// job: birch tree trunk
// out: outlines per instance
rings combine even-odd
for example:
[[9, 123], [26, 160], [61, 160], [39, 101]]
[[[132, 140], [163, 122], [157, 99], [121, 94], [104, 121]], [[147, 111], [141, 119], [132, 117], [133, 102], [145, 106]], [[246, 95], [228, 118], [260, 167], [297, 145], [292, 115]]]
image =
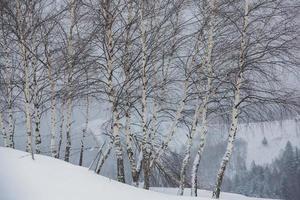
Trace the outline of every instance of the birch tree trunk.
[[95, 170], [97, 174], [100, 174], [102, 168], [105, 162], [109, 156], [111, 152], [111, 150], [113, 147], [113, 141], [108, 147], [101, 157], [97, 165], [96, 170]]
[[199, 106], [197, 106], [197, 107], [194, 114], [192, 123], [191, 132], [188, 138], [187, 147], [186, 145], [185, 155], [182, 164], [180, 174], [180, 181], [179, 190], [178, 194], [182, 196], [184, 192], [186, 178], [186, 172], [187, 166], [190, 160], [191, 148], [192, 148], [193, 140], [194, 136], [196, 132], [196, 128], [198, 123], [199, 111]]
[[[33, 155], [32, 132], [31, 115], [30, 106], [31, 108], [29, 97], [30, 99], [29, 82], [29, 69], [27, 57], [27, 55], [28, 57], [26, 48], [23, 44], [22, 46], [23, 62], [24, 66], [25, 78], [25, 86], [24, 90], [25, 94], [25, 108], [26, 118], [26, 122], [27, 138], [26, 151], [31, 153], [32, 154], [32, 158], [34, 158]], [[24, 43], [24, 40], [22, 39], [23, 42], [21, 43]]]
[[66, 115], [67, 113], [66, 120], [66, 137], [67, 143], [66, 141], [65, 156], [65, 161], [69, 162], [72, 143], [71, 142], [71, 128], [72, 122], [73, 100], [72, 93], [73, 93], [71, 84], [73, 79], [72, 76], [73, 76], [74, 60], [74, 53], [73, 42], [74, 38], [73, 37], [73, 33], [76, 21], [75, 17], [76, 13], [76, 1], [74, 0], [70, 0], [69, 2], [70, 6], [71, 24], [69, 28], [67, 42], [67, 47], [68, 67], [68, 72], [67, 93], [68, 93], [67, 97], [66, 110], [67, 108]]
[[231, 122], [228, 139], [227, 147], [219, 168], [218, 172], [215, 186], [212, 197], [219, 200], [221, 188], [226, 168], [232, 155], [233, 151], [234, 144], [236, 136], [237, 129], [238, 123], [238, 118], [240, 110], [239, 108], [240, 102], [240, 92], [243, 79], [243, 74], [245, 62], [245, 56], [247, 36], [247, 29], [249, 22], [248, 16], [249, 14], [249, 0], [245, 0], [244, 5], [244, 10], [243, 25], [241, 43], [240, 51], [239, 66], [239, 71], [237, 75], [237, 78], [235, 86], [234, 97], [234, 104], [232, 108], [232, 115]]
[[207, 107], [209, 96], [209, 94], [207, 94], [203, 103], [204, 106], [201, 112], [202, 117], [201, 124], [200, 138], [200, 142], [196, 156], [194, 159], [192, 169], [192, 174], [191, 181], [192, 185], [191, 190], [191, 195], [193, 196], [197, 196], [198, 176], [197, 176], [201, 159], [206, 141], [207, 127]]
[[79, 162], [79, 166], [82, 166], [83, 161], [84, 145], [84, 141], [88, 130], [89, 114], [89, 95], [87, 95], [86, 98], [86, 104], [87, 102], [86, 109], [86, 116], [85, 125], [82, 132], [81, 146], [80, 151]]
[[8, 142], [8, 140], [6, 131], [3, 121], [4, 123], [3, 118], [2, 112], [0, 112], [0, 129], [2, 134], [4, 145], [4, 147], [9, 147]]
[[14, 127], [13, 110], [13, 92], [11, 80], [12, 73], [10, 73], [10, 75], [8, 83], [9, 84], [8, 87], [8, 130], [7, 134], [8, 142], [8, 147], [13, 148], [14, 148], [14, 138], [13, 140], [14, 132]]
[[[8, 68], [6, 76], [6, 81], [8, 85], [7, 87], [8, 91], [8, 129], [7, 131], [4, 124], [2, 120], [3, 126], [3, 133], [5, 133], [6, 146], [12, 148], [14, 148], [14, 142], [13, 138], [14, 132], [14, 128], [13, 109], [13, 96], [12, 77], [12, 73], [13, 75], [12, 69], [13, 71], [12, 67], [8, 67], [10, 66], [9, 57], [9, 53], [7, 49], [6, 48], [5, 55], [6, 67]], [[3, 118], [2, 119], [3, 121]]]
[[48, 75], [48, 79], [50, 83], [51, 100], [50, 101], [51, 120], [50, 135], [51, 133], [50, 146], [51, 156], [55, 158], [59, 157], [58, 156], [58, 150], [56, 144], [56, 99], [55, 94], [56, 96], [55, 88], [56, 90], [56, 85], [52, 72], [51, 54], [49, 52], [46, 43], [45, 47], [45, 51], [47, 64]]
[[151, 151], [149, 141], [149, 133], [147, 130], [147, 77], [146, 71], [147, 63], [147, 55], [146, 38], [146, 34], [144, 18], [144, 7], [145, 1], [141, 0], [140, 5], [139, 13], [140, 25], [141, 38], [142, 52], [142, 64], [141, 68], [142, 72], [142, 99], [141, 97], [142, 105], [142, 126], [143, 138], [142, 145], [143, 159], [142, 164], [144, 175], [144, 189], [149, 189], [150, 185], [150, 155]]
[[137, 187], [138, 185], [139, 174], [137, 171], [136, 160], [134, 155], [133, 144], [133, 136], [131, 128], [131, 105], [130, 84], [130, 75], [131, 67], [129, 62], [129, 57], [131, 57], [131, 42], [130, 33], [132, 21], [132, 0], [130, 0], [126, 3], [128, 3], [128, 9], [127, 24], [126, 33], [125, 54], [125, 65], [124, 63], [125, 69], [125, 91], [126, 95], [125, 122], [125, 133], [126, 137], [127, 153], [131, 169], [131, 173], [133, 184], [133, 185]]
[[50, 132], [51, 136], [50, 145], [51, 156], [55, 158], [59, 157], [58, 156], [57, 148], [56, 144], [57, 140], [56, 139], [56, 108], [55, 85], [54, 81], [51, 80], [50, 82], [51, 86], [50, 85], [51, 93], [51, 127]]
[[36, 154], [40, 154], [41, 151], [40, 150], [41, 141], [40, 128], [41, 115], [39, 106], [37, 105], [36, 104], [34, 113], [35, 123], [35, 140]]
[[123, 151], [121, 143], [120, 132], [120, 118], [117, 105], [117, 100], [115, 95], [116, 95], [113, 83], [113, 58], [114, 54], [113, 49], [113, 36], [112, 32], [113, 20], [113, 16], [110, 12], [110, 9], [111, 3], [109, 0], [105, 0], [103, 3], [103, 12], [105, 20], [105, 32], [106, 54], [107, 63], [108, 79], [108, 95], [111, 102], [112, 118], [112, 131], [114, 138], [115, 151], [117, 160], [117, 180], [120, 182], [125, 183], [124, 161], [123, 158]]
[[212, 90], [212, 77], [213, 73], [212, 70], [212, 54], [214, 43], [214, 30], [215, 24], [214, 26], [215, 18], [215, 0], [211, 0], [210, 2], [209, 0], [209, 8], [206, 9], [209, 14], [208, 33], [208, 41], [204, 65], [204, 70], [207, 76], [206, 93], [199, 112], [200, 113], [202, 118], [201, 123], [200, 138], [200, 142], [196, 156], [193, 162], [192, 170], [191, 185], [192, 183], [191, 191], [191, 195], [193, 196], [197, 196], [198, 176], [199, 167], [203, 152], [206, 141], [207, 129], [207, 113], [209, 100], [212, 93], [211, 88]]
[[120, 182], [125, 183], [125, 178], [124, 165], [123, 156], [123, 152], [121, 144], [121, 139], [119, 134], [120, 130], [119, 125], [120, 124], [119, 120], [119, 114], [116, 109], [116, 106], [113, 107], [115, 107], [113, 113], [113, 131], [115, 146], [116, 150], [117, 164], [117, 180]]
[[67, 162], [69, 162], [70, 157], [71, 145], [72, 147], [71, 135], [72, 113], [72, 101], [70, 97], [69, 97], [67, 101], [66, 108], [67, 106], [66, 117], [66, 142], [65, 153], [64, 160]]
[[[33, 60], [32, 65], [34, 68], [35, 66], [33, 77], [33, 83], [34, 91], [33, 98], [34, 104], [33, 102], [34, 108], [34, 113], [35, 131], [35, 146], [36, 154], [40, 154], [41, 137], [40, 132], [40, 123], [41, 117], [40, 106], [38, 100], [38, 90], [37, 75], [36, 62], [34, 61]], [[34, 57], [33, 59], [35, 60]]]
[[[18, 33], [20, 37], [20, 46], [22, 58], [22, 62], [24, 69], [24, 77], [25, 81], [24, 84], [25, 104], [25, 108], [26, 128], [26, 133], [27, 137], [26, 150], [27, 152], [31, 153], [32, 159], [34, 159], [32, 139], [31, 109], [30, 98], [30, 91], [29, 87], [30, 83], [29, 67], [28, 54], [26, 47], [26, 39], [25, 39], [23, 27], [19, 27], [18, 32]], [[20, 1], [17, 1], [17, 19], [20, 25], [21, 23], [22, 25], [21, 6]]]
[[[181, 169], [180, 178], [179, 195], [183, 195], [185, 186], [186, 169], [188, 164], [190, 160], [192, 144], [193, 144], [193, 139], [196, 133], [198, 122], [199, 115], [204, 113], [206, 102], [206, 97], [204, 101], [200, 106], [200, 104], [196, 107], [193, 118], [190, 136], [189, 136], [186, 149], [185, 151], [185, 155], [183, 161]], [[207, 68], [211, 69], [210, 60], [212, 48], [213, 47], [212, 42], [212, 30], [211, 30], [209, 39], [207, 51], [208, 51], [206, 56], [205, 54], [204, 62], [204, 66], [206, 63], [206, 68]], [[192, 66], [195, 62], [195, 59], [196, 55], [200, 52], [201, 33], [199, 33], [198, 37], [198, 41], [196, 47], [196, 52], [192, 58]], [[211, 80], [211, 74], [209, 74], [208, 77], [208, 83], [209, 87], [207, 88], [210, 88]], [[213, 0], [211, 1], [213, 5]]]
[[63, 136], [63, 132], [65, 117], [65, 104], [63, 99], [63, 103], [61, 107], [62, 109], [61, 119], [59, 120], [61, 120], [59, 128], [59, 136], [58, 140], [57, 153], [57, 158], [60, 158], [61, 147], [62, 145]]

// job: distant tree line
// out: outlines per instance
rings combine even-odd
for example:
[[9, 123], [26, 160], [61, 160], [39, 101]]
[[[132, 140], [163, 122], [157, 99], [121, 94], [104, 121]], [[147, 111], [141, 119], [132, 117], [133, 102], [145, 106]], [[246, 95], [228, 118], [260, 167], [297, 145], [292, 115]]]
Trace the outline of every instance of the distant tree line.
[[237, 193], [243, 194], [249, 196], [264, 198], [270, 198], [292, 200], [298, 200], [300, 196], [300, 152], [298, 148], [292, 146], [291, 142], [288, 142], [282, 154], [275, 160], [271, 164], [264, 166], [259, 166], [253, 162], [250, 169], [245, 169], [243, 173], [236, 174], [234, 178], [230, 180], [226, 180], [226, 190]]

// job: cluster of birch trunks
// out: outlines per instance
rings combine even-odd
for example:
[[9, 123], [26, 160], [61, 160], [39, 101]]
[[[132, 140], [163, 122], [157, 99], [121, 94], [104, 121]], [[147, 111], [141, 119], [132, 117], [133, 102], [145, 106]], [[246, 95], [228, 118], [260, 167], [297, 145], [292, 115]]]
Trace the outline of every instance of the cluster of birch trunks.
[[[85, 146], [84, 141], [88, 131], [91, 102], [110, 107], [107, 114], [110, 123], [108, 133], [110, 139], [105, 146], [99, 146], [98, 158], [91, 165], [96, 164], [95, 171], [99, 174], [103, 165], [113, 151], [116, 162], [117, 180], [125, 183], [129, 178], [135, 187], [142, 181], [144, 189], [149, 189], [153, 171], [158, 168], [178, 184], [179, 190], [178, 195], [182, 195], [187, 184], [191, 186], [191, 195], [197, 196], [199, 167], [210, 127], [220, 123], [228, 125], [228, 144], [216, 176], [216, 182], [213, 192], [213, 198], [219, 198], [223, 178], [232, 153], [239, 123], [272, 120], [293, 115], [299, 111], [299, 92], [287, 84], [286, 77], [298, 78], [299, 54], [299, 2], [287, 0], [66, 0], [0, 0], [0, 93], [0, 125], [4, 146], [14, 148], [15, 123], [25, 123], [26, 149], [32, 155], [41, 153], [41, 144], [48, 147], [51, 156], [69, 161], [72, 148], [80, 148], [79, 164], [82, 165]], [[160, 161], [171, 149], [171, 144], [178, 134], [187, 136], [184, 155], [181, 162], [179, 178], [175, 176]], [[72, 145], [72, 129], [74, 110], [79, 104], [84, 106], [84, 119], [80, 147]], [[49, 120], [49, 130], [41, 130], [41, 120]], [[194, 144], [198, 145], [196, 157], [192, 157], [191, 151]], [[41, 131], [50, 134], [49, 140], [42, 140]], [[187, 180], [187, 169], [191, 169], [191, 180]], [[132, 177], [125, 177], [125, 170], [129, 170]], [[124, 159], [129, 160], [129, 166], [125, 166]], [[23, 117], [17, 121], [16, 115]], [[93, 110], [101, 109], [93, 106]]]

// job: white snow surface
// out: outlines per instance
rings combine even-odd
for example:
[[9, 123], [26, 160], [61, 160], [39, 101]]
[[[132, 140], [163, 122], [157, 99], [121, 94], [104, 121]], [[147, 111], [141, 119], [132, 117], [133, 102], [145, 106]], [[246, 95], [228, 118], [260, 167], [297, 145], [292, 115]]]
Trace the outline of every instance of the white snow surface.
[[[36, 155], [33, 161], [28, 153], [16, 150], [0, 147], [0, 198], [2, 200], [97, 200], [101, 199], [114, 200], [163, 200], [173, 199], [176, 200], [184, 199], [186, 200], [191, 199], [206, 200], [210, 199], [211, 191], [199, 191], [199, 197], [195, 198], [187, 196], [174, 196], [177, 192], [177, 188], [153, 188], [154, 191], [149, 191], [123, 184], [96, 174], [86, 168], [73, 165], [63, 161], [49, 157], [40, 155]], [[222, 200], [254, 200], [257, 198], [251, 198], [236, 194], [222, 193]]]
[[[149, 191], [123, 184], [96, 174], [83, 167], [76, 166], [60, 160], [45, 156], [40, 155], [36, 155], [33, 161], [28, 153], [16, 150], [0, 147], [0, 199], [3, 200], [100, 200], [98, 199], [107, 200], [171, 200], [169, 199], [179, 200], [183, 199], [187, 200], [191, 199], [204, 200], [210, 199], [211, 191], [199, 191], [199, 197], [195, 198], [186, 196], [174, 196], [177, 192], [177, 188], [153, 188], [154, 191]], [[240, 195], [227, 193], [222, 193], [221, 200], [254, 200], [257, 198], [251, 198]]]

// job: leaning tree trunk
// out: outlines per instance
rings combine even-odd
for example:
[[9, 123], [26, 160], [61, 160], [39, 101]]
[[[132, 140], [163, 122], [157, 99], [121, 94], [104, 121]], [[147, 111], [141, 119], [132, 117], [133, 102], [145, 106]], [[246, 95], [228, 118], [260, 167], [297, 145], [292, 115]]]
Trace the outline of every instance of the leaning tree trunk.
[[[193, 144], [193, 139], [196, 133], [197, 126], [198, 124], [198, 119], [201, 112], [202, 114], [203, 108], [203, 106], [199, 104], [196, 108], [195, 111], [193, 118], [190, 136], [189, 135], [187, 145], [186, 147], [185, 154], [181, 168], [180, 175], [180, 180], [179, 191], [179, 195], [183, 195], [185, 186], [186, 179], [185, 181], [187, 166], [190, 160], [192, 144]], [[197, 56], [200, 51], [200, 47], [201, 39], [200, 41], [201, 33], [199, 33], [198, 38], [197, 44], [196, 46], [195, 53], [192, 57], [190, 67], [192, 67], [195, 63], [196, 56]]]
[[231, 125], [230, 127], [228, 140], [227, 147], [219, 168], [216, 182], [212, 197], [218, 199], [220, 195], [221, 187], [223, 180], [226, 168], [232, 155], [233, 151], [234, 143], [236, 135], [238, 123], [238, 119], [240, 108], [239, 110], [240, 100], [241, 86], [242, 84], [245, 61], [247, 33], [247, 29], [249, 22], [248, 16], [249, 14], [249, 0], [245, 0], [245, 7], [243, 21], [244, 19], [241, 42], [240, 53], [239, 66], [239, 70], [235, 86], [234, 97], [234, 104], [232, 108], [232, 114]]
[[239, 95], [240, 89], [239, 86], [235, 92], [235, 101], [234, 106], [232, 110], [232, 120], [231, 118], [232, 123], [231, 123], [229, 135], [227, 147], [220, 166], [217, 176], [216, 184], [213, 193], [213, 198], [214, 198], [218, 199], [220, 195], [221, 187], [225, 171], [228, 163], [232, 155], [234, 144], [237, 129], [238, 121], [238, 116], [239, 110], [237, 106], [240, 100], [238, 99], [240, 98]]
[[200, 138], [200, 142], [198, 150], [195, 158], [194, 159], [192, 169], [192, 173], [191, 181], [192, 185], [191, 190], [191, 195], [193, 196], [197, 196], [197, 192], [198, 180], [197, 176], [201, 159], [206, 141], [207, 127], [207, 111], [208, 95], [207, 97], [206, 95], [205, 100], [203, 103], [204, 106], [201, 111], [202, 118], [201, 125]]
[[105, 162], [108, 158], [111, 152], [111, 150], [113, 147], [113, 141], [108, 147], [105, 152], [104, 152], [99, 160], [97, 165], [95, 171], [97, 174], [100, 174], [102, 168]]
[[192, 171], [191, 183], [192, 183], [191, 191], [191, 195], [193, 196], [197, 196], [198, 178], [198, 174], [200, 163], [204, 149], [205, 143], [206, 143], [207, 125], [207, 113], [209, 100], [212, 93], [211, 89], [212, 87], [212, 74], [213, 76], [212, 67], [212, 53], [214, 44], [214, 40], [213, 38], [214, 34], [214, 30], [215, 8], [215, 0], [211, 0], [209, 3], [209, 7], [206, 9], [209, 14], [208, 33], [208, 41], [205, 58], [204, 63], [204, 71], [207, 77], [206, 92], [206, 94], [203, 102], [199, 112], [202, 114], [200, 137], [200, 142], [196, 156], [193, 162]]
[[180, 174], [180, 180], [179, 191], [179, 195], [183, 195], [185, 186], [186, 178], [186, 171], [188, 164], [190, 160], [191, 150], [193, 142], [193, 139], [196, 132], [196, 128], [198, 123], [199, 111], [200, 106], [197, 106], [196, 110], [195, 108], [195, 113], [194, 113], [192, 125], [190, 134], [188, 138], [187, 147], [186, 145], [185, 155], [182, 164]]

